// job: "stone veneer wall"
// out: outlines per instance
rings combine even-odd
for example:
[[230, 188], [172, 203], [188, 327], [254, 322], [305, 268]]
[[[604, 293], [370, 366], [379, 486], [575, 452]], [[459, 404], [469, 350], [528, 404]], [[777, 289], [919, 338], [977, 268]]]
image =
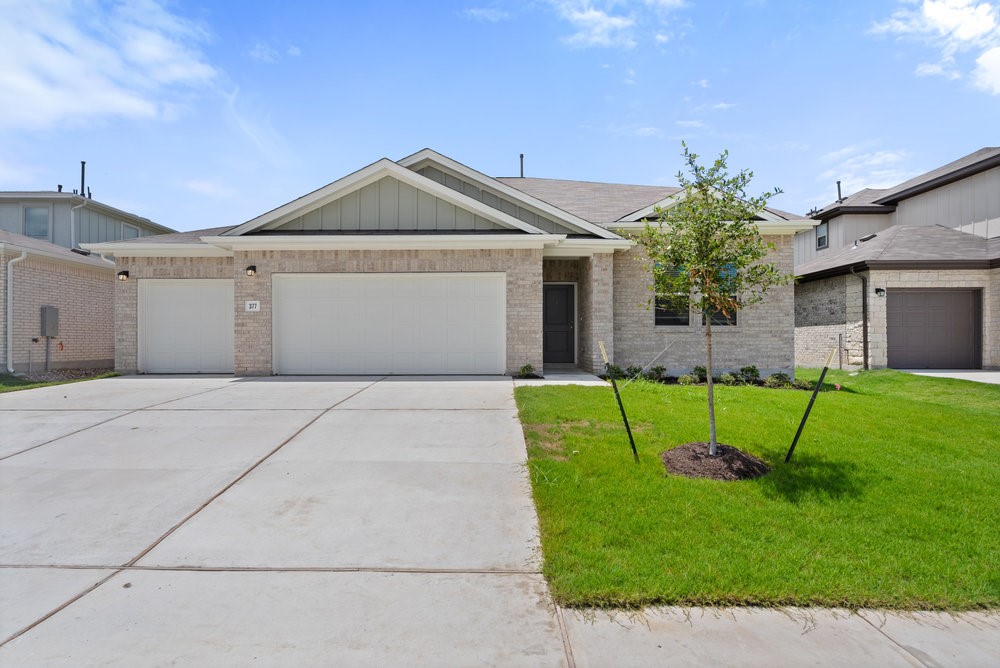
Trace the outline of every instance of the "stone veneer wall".
[[[853, 276], [845, 275], [810, 282], [796, 286], [796, 363], [803, 366], [823, 366], [831, 348], [844, 343], [832, 365], [837, 367], [839, 359], [845, 369], [863, 367], [863, 353], [861, 280]], [[858, 273], [868, 278], [869, 324], [869, 366], [874, 369], [886, 367], [888, 362], [886, 308], [887, 299], [875, 294], [876, 287], [886, 289], [977, 288], [982, 290], [983, 343], [982, 362], [984, 368], [1000, 368], [1000, 269], [984, 270], [879, 270]]]
[[[45, 340], [40, 338], [41, 306], [56, 306], [59, 310], [59, 335], [50, 341], [50, 368], [75, 368], [108, 367], [112, 366], [114, 333], [112, 302], [115, 278], [113, 270], [57, 261], [31, 255], [14, 266], [13, 359], [15, 371], [28, 371], [30, 357], [32, 368], [36, 371], [44, 369], [45, 353]], [[6, 253], [0, 260], [0, 363], [6, 371], [6, 263], [21, 255]]]
[[123, 373], [133, 373], [137, 370], [138, 340], [138, 281], [149, 279], [238, 279], [243, 274], [243, 265], [237, 274], [232, 257], [123, 257], [116, 260], [116, 270], [127, 270], [131, 273], [127, 281], [116, 281], [114, 305], [115, 333], [114, 353], [116, 370]]
[[[700, 315], [692, 313], [690, 325], [680, 327], [654, 326], [654, 310], [649, 304], [651, 279], [642, 267], [640, 247], [614, 254], [614, 360], [619, 366], [652, 364], [666, 366], [668, 374], [688, 373], [695, 366], [705, 363], [705, 337]], [[791, 374], [794, 370], [794, 285], [788, 284], [770, 289], [765, 302], [748, 307], [738, 313], [738, 325], [734, 327], [713, 327], [713, 368], [717, 374], [753, 364], [764, 374], [780, 371]], [[776, 247], [769, 257], [783, 273], [791, 274], [793, 270], [793, 244], [791, 235], [769, 235], [764, 238]]]
[[[258, 251], [236, 252], [235, 265], [238, 269], [235, 285], [235, 298], [237, 305], [249, 300], [261, 301], [261, 312], [247, 313], [237, 307], [235, 322], [235, 374], [240, 375], [267, 375], [272, 373], [271, 290], [273, 273], [341, 272], [345, 273], [458, 272], [505, 272], [507, 279], [506, 303], [507, 325], [507, 372], [514, 373], [523, 365], [530, 364], [537, 370], [542, 370], [542, 250], [480, 250], [348, 250], [326, 251]], [[242, 268], [251, 264], [258, 268], [254, 278], [243, 275]]]

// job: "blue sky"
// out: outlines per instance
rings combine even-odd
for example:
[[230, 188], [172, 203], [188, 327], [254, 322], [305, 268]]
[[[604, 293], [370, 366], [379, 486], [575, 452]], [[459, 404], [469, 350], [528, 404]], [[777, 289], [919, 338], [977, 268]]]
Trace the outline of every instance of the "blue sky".
[[238, 224], [383, 157], [397, 159], [428, 146], [492, 176], [515, 176], [522, 151], [528, 176], [660, 185], [677, 183], [682, 139], [707, 160], [728, 148], [732, 169], [752, 168], [759, 192], [778, 185], [785, 191], [772, 205], [801, 214], [835, 199], [837, 178], [848, 194], [866, 186], [887, 187], [1000, 140], [1000, 1], [959, 0], [834, 2], [651, 0], [553, 0], [441, 2], [100, 2], [0, 0], [0, 190], [47, 190], [79, 187], [79, 160], [87, 160], [87, 181], [95, 198], [180, 230]]

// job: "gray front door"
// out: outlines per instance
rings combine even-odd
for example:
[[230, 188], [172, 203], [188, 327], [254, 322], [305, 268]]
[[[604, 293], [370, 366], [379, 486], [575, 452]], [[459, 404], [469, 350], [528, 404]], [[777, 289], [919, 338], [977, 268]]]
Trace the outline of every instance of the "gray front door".
[[548, 284], [543, 286], [543, 363], [575, 363], [575, 327], [574, 286], [569, 284]]
[[929, 290], [889, 289], [886, 294], [888, 367], [900, 369], [968, 369], [981, 367], [981, 292], [977, 290]]

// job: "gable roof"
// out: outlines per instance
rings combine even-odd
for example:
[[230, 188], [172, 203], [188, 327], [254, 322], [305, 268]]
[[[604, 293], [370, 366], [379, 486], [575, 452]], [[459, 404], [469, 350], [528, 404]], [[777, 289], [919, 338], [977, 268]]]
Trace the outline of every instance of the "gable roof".
[[914, 226], [894, 225], [878, 233], [868, 241], [859, 241], [857, 245], [812, 260], [795, 267], [795, 273], [805, 282], [849, 272], [852, 266], [855, 270], [900, 267], [941, 268], [987, 268], [1000, 265], [1000, 237], [990, 240], [979, 236], [949, 228], [937, 226]]
[[115, 268], [113, 264], [97, 255], [83, 254], [55, 244], [19, 234], [0, 230], [0, 251], [10, 251], [15, 253], [26, 252], [31, 255], [40, 256], [59, 261], [88, 266], [109, 271]]
[[825, 220], [844, 213], [891, 213], [898, 202], [987, 170], [1000, 165], [1000, 147], [984, 147], [970, 154], [890, 188], [880, 189], [866, 188], [843, 199], [824, 206], [811, 216], [815, 219]]

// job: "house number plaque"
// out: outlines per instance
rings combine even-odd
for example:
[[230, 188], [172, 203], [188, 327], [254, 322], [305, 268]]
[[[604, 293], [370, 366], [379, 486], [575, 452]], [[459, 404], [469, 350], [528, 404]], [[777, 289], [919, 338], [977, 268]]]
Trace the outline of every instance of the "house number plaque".
[[245, 301], [245, 308], [246, 312], [260, 312], [261, 306], [259, 301]]

